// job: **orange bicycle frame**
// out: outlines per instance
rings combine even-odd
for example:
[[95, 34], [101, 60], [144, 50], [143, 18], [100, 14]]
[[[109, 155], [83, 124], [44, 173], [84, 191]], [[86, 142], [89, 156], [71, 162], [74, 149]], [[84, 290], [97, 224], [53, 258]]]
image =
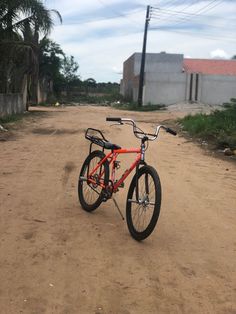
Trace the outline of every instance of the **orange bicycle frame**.
[[[133, 148], [129, 149], [116, 149], [107, 154], [98, 164], [89, 174], [88, 177], [88, 181], [92, 183], [96, 184], [96, 180], [90, 179], [91, 177], [107, 159], [109, 163], [109, 167], [112, 163], [112, 169], [110, 182], [111, 181], [113, 185], [113, 192], [117, 192], [119, 187], [124, 181], [127, 177], [132, 171], [139, 163], [141, 159], [141, 148]], [[115, 163], [116, 159], [119, 154], [127, 154], [129, 153], [136, 153], [137, 155], [135, 161], [131, 164], [130, 168], [125, 170], [125, 171], [120, 178], [115, 183], [115, 168], [116, 170]], [[103, 188], [107, 187], [99, 181], [99, 185]], [[100, 178], [104, 174], [104, 170], [100, 173]]]

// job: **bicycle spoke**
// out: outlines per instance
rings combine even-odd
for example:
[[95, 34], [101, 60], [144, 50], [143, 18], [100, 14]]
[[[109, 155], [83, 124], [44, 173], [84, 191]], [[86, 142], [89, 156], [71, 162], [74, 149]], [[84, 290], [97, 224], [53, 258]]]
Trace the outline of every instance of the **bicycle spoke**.
[[[104, 167], [103, 165], [97, 169], [91, 176], [91, 180], [98, 182], [97, 184], [93, 183], [89, 183], [86, 181], [83, 182], [82, 185], [84, 196], [85, 199], [88, 204], [92, 204], [97, 201], [97, 200], [100, 196], [102, 189], [99, 185], [104, 183], [104, 179], [105, 178], [100, 176], [102, 175], [104, 176]], [[85, 168], [84, 172], [84, 176], [86, 174], [88, 179], [89, 172], [91, 173], [101, 160], [100, 158], [96, 157], [90, 161], [89, 165]]]
[[[154, 210], [156, 199], [155, 183], [150, 175], [146, 173], [146, 174], [143, 175], [139, 177], [138, 186], [139, 190], [138, 192], [139, 204], [135, 203], [136, 202], [131, 203], [132, 212], [131, 210], [131, 212], [133, 224], [135, 228], [138, 232], [141, 232], [145, 230], [148, 226], [152, 218]], [[132, 200], [135, 197], [136, 193], [136, 189], [134, 189]]]

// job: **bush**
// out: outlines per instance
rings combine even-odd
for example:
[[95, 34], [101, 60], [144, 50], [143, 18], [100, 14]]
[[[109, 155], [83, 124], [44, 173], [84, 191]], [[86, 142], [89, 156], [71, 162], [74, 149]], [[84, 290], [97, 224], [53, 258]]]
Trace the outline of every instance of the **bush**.
[[210, 115], [200, 113], [193, 116], [189, 115], [179, 120], [182, 125], [184, 130], [188, 131], [190, 135], [201, 138], [205, 140], [209, 140], [214, 142], [218, 148], [222, 148], [229, 147], [232, 149], [236, 149], [236, 100], [231, 98], [231, 102], [224, 104], [224, 110], [214, 110]]

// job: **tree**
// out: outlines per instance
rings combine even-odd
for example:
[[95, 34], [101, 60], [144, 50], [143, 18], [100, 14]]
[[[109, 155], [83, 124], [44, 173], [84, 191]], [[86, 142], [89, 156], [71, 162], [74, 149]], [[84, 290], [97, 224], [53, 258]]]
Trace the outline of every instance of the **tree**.
[[49, 10], [45, 7], [41, 1], [37, 0], [1, 0], [0, 5], [0, 40], [21, 40], [23, 35], [24, 40], [27, 41], [36, 43], [38, 42], [39, 32], [43, 34], [48, 34], [52, 28], [53, 22], [52, 15], [55, 14], [60, 20], [62, 23], [62, 19], [58, 11], [54, 10]]
[[95, 79], [91, 78], [88, 78], [88, 79], [84, 81], [84, 83], [86, 90], [86, 94], [90, 93], [89, 92], [89, 89], [92, 88], [96, 88], [97, 84]]
[[45, 37], [40, 41], [39, 46], [39, 79], [41, 80], [45, 79], [51, 82], [51, 91], [55, 94], [59, 94], [59, 91], [64, 82], [63, 77], [60, 71], [61, 71], [63, 59], [64, 59], [65, 55], [59, 44], [58, 44], [51, 40], [46, 37]]
[[235, 54], [232, 58], [232, 59], [236, 59], [236, 55]]
[[61, 72], [63, 76], [65, 83], [67, 94], [68, 96], [70, 87], [73, 85], [74, 81], [78, 80], [79, 78], [78, 74], [77, 73], [79, 66], [77, 62], [75, 61], [73, 56], [67, 57], [65, 55], [65, 57], [62, 63], [62, 68]]
[[[56, 14], [61, 22], [61, 17], [58, 11], [54, 10], [47, 10], [41, 1], [37, 0], [1, 0], [0, 5], [0, 50], [1, 54], [0, 67], [0, 71], [4, 74], [3, 77], [1, 89], [9, 93], [14, 78], [28, 74], [28, 82], [32, 82], [27, 90], [31, 90], [31, 94], [37, 103], [37, 89], [39, 77], [39, 34], [47, 35], [53, 27], [53, 14]], [[20, 62], [21, 66], [19, 68], [18, 66]]]
[[53, 78], [54, 78], [58, 75], [59, 75], [62, 64], [62, 60], [65, 56], [65, 55], [59, 44], [58, 44], [46, 37], [45, 37], [40, 41], [39, 46], [39, 70], [40, 76], [48, 75], [49, 76]]

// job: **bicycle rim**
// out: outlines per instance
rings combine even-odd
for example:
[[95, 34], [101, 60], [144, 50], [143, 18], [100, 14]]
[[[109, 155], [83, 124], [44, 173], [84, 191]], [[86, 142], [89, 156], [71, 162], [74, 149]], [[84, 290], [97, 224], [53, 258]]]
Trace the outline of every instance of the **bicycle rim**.
[[[128, 195], [127, 204], [127, 222], [129, 230], [132, 236], [137, 240], [143, 240], [151, 234], [154, 229], [158, 219], [160, 210], [161, 200], [161, 188], [159, 178], [156, 172], [153, 168], [149, 166], [145, 166], [139, 170], [138, 177], [138, 183], [135, 177], [131, 183]], [[137, 182], [138, 184], [138, 201], [136, 198]]]
[[106, 185], [109, 176], [108, 171], [108, 167], [107, 163], [102, 164], [90, 177], [89, 175], [91, 172], [105, 156], [102, 152], [98, 151], [94, 151], [86, 160], [81, 170], [79, 182], [79, 198], [82, 206], [85, 210], [90, 211], [94, 210], [99, 206], [102, 201], [102, 189], [101, 184]]

